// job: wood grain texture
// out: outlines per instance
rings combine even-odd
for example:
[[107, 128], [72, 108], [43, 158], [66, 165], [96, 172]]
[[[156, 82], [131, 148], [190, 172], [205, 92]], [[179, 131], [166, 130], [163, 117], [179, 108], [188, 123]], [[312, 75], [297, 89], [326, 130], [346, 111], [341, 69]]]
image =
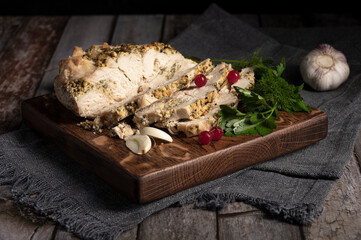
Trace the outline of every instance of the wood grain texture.
[[12, 34], [15, 30], [21, 23], [22, 19], [22, 17], [18, 16], [0, 16], [0, 53], [2, 50], [6, 45]]
[[117, 240], [138, 240], [137, 235], [138, 237], [138, 225], [126, 231], [121, 233], [116, 239]]
[[27, 207], [22, 205], [11, 199], [11, 186], [7, 185], [0, 186], [0, 240], [20, 240], [24, 239], [41, 240], [50, 240], [55, 227], [55, 225], [49, 221], [43, 216], [39, 217], [35, 214]]
[[293, 225], [283, 222], [278, 221], [274, 219], [268, 219], [263, 213], [257, 212], [251, 212], [242, 215], [228, 216], [220, 216], [218, 222], [220, 231], [219, 232], [219, 240], [239, 240], [237, 239], [247, 240], [284, 239], [301, 240], [302, 236], [299, 228], [297, 225]]
[[60, 229], [56, 232], [56, 234], [54, 240], [79, 240], [79, 238], [70, 232], [66, 231], [66, 230], [62, 228]]
[[56, 229], [56, 227], [55, 223], [53, 224], [46, 224], [38, 226], [35, 230], [33, 235], [32, 235], [30, 239], [33, 240], [52, 240], [53, 238], [54, 233]]
[[249, 204], [248, 204], [241, 202], [234, 202], [229, 204], [223, 208], [218, 210], [218, 214], [223, 215], [231, 215], [248, 212], [260, 211], [262, 211], [257, 208]]
[[310, 113], [298, 113], [290, 114], [281, 112], [277, 121], [278, 129], [274, 132], [264, 137], [254, 135], [231, 137], [225, 137], [221, 140], [207, 145], [200, 145], [197, 137], [187, 138], [181, 135], [173, 137], [174, 142], [155, 145], [147, 154], [137, 155], [128, 150], [124, 141], [87, 131], [77, 126], [82, 119], [77, 117], [60, 104], [53, 93], [31, 99], [24, 102], [22, 108], [25, 123], [54, 142], [61, 150], [116, 189], [134, 201], [143, 203], [158, 199], [229, 174], [313, 143], [322, 139], [327, 135], [327, 114], [315, 109]]
[[20, 106], [22, 101], [33, 96], [40, 81], [45, 68], [55, 48], [67, 20], [67, 17], [39, 17], [28, 17], [24, 19], [18, 29], [12, 35], [6, 46], [0, 54], [0, 134], [16, 129], [21, 123], [21, 115]]
[[193, 209], [192, 205], [187, 205], [187, 206], [172, 208], [168, 208], [152, 215], [139, 224], [138, 240], [149, 240], [168, 239], [187, 240], [191, 239], [204, 240], [217, 240], [217, 221], [216, 212], [212, 211], [207, 211], [199, 209]]
[[361, 173], [361, 130], [358, 134], [356, 141], [356, 143], [354, 149], [354, 153], [355, 157], [357, 160], [360, 171]]
[[304, 235], [306, 240], [323, 239], [336, 239], [338, 240], [361, 239], [361, 215], [360, 211], [361, 207], [361, 175], [357, 160], [355, 156], [353, 156], [344, 168], [344, 172], [341, 178], [336, 183], [322, 205], [320, 210], [323, 211], [322, 215], [311, 224], [311, 226], [303, 226]]

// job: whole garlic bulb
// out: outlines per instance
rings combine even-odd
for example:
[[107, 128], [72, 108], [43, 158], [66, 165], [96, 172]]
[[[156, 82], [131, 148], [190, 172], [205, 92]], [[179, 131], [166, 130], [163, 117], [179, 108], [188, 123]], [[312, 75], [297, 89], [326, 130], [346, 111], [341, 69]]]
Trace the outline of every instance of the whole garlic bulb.
[[303, 80], [314, 89], [318, 91], [323, 91], [332, 90], [338, 88], [348, 78], [350, 71], [345, 55], [331, 46], [327, 44], [321, 44], [315, 49], [308, 53], [303, 59], [300, 65], [300, 70]]

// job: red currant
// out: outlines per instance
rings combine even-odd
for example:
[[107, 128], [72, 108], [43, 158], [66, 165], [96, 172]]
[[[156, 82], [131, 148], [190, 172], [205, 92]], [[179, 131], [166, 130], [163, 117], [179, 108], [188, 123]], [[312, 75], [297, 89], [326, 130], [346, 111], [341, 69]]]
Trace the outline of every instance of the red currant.
[[206, 131], [202, 131], [199, 135], [198, 137], [198, 141], [202, 144], [205, 145], [209, 144], [212, 140], [212, 136], [211, 136], [210, 132]]
[[207, 81], [206, 77], [204, 76], [206, 75], [201, 74], [199, 74], [195, 76], [194, 81], [197, 86], [197, 87], [201, 87], [205, 85], [206, 85]]
[[212, 127], [210, 131], [210, 132], [212, 139], [212, 140], [216, 140], [216, 141], [222, 138], [223, 134], [223, 131], [221, 127], [217, 126], [213, 127]]
[[233, 70], [229, 72], [227, 76], [227, 78], [229, 82], [229, 83], [233, 84], [237, 82], [240, 78], [239, 72], [237, 70]]

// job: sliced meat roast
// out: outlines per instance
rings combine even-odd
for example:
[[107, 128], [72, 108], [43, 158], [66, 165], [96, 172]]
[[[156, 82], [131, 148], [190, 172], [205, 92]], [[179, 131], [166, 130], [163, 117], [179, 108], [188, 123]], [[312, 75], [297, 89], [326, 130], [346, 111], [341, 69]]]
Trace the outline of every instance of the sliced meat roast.
[[[198, 135], [201, 131], [208, 130], [215, 124], [220, 105], [226, 104], [236, 107], [238, 100], [233, 86], [249, 89], [254, 85], [254, 73], [253, 68], [244, 68], [240, 73], [240, 79], [232, 86], [227, 80], [228, 73], [233, 70], [231, 65], [223, 62], [215, 64], [209, 58], [202, 61], [195, 61], [187, 58], [168, 44], [155, 42], [150, 44], [140, 45], [122, 43], [115, 46], [111, 46], [105, 43], [101, 45], [94, 45], [85, 50], [79, 47], [75, 47], [72, 56], [59, 62], [59, 74], [54, 81], [54, 90], [59, 101], [76, 115], [86, 118], [79, 125], [86, 129], [100, 132], [104, 129], [111, 130], [112, 134], [121, 138], [126, 138], [145, 126], [154, 126], [167, 129], [172, 134], [184, 133], [188, 137]], [[197, 87], [193, 80], [199, 74], [206, 75], [207, 81], [205, 86]], [[130, 125], [136, 126], [134, 130]]]
[[111, 46], [106, 43], [102, 45], [94, 45], [84, 51], [80, 47], [75, 47], [72, 55], [67, 59], [60, 61], [59, 65], [60, 71], [54, 82], [54, 89], [57, 97], [61, 103], [77, 115], [83, 117], [90, 118], [94, 118], [103, 112], [111, 109], [118, 103], [163, 83], [182, 72], [188, 71], [197, 64], [193, 61], [186, 58], [171, 46], [167, 44], [159, 43], [155, 43], [143, 45], [125, 44], [125, 43], [115, 46]]

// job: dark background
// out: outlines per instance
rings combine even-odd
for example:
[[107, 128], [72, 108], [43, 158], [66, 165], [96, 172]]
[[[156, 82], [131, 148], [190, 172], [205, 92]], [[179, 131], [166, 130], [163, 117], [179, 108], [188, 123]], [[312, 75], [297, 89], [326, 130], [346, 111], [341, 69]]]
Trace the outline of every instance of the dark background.
[[247, 1], [243, 0], [204, 1], [178, 0], [150, 0], [146, 1], [124, 0], [100, 0], [96, 1], [92, 0], [85, 1], [85, 0], [28, 1], [18, 0], [9, 0], [5, 1], [1, 1], [0, 14], [5, 15], [52, 15], [85, 14], [152, 14], [156, 13], [165, 14], [201, 14], [211, 3], [215, 3], [222, 8], [231, 13], [247, 14], [262, 13], [304, 14], [319, 13], [331, 13], [344, 15], [348, 15], [356, 19], [360, 19], [360, 14], [358, 10], [357, 1], [352, 2], [351, 0], [343, 1], [322, 1], [300, 0], [251, 0]]

